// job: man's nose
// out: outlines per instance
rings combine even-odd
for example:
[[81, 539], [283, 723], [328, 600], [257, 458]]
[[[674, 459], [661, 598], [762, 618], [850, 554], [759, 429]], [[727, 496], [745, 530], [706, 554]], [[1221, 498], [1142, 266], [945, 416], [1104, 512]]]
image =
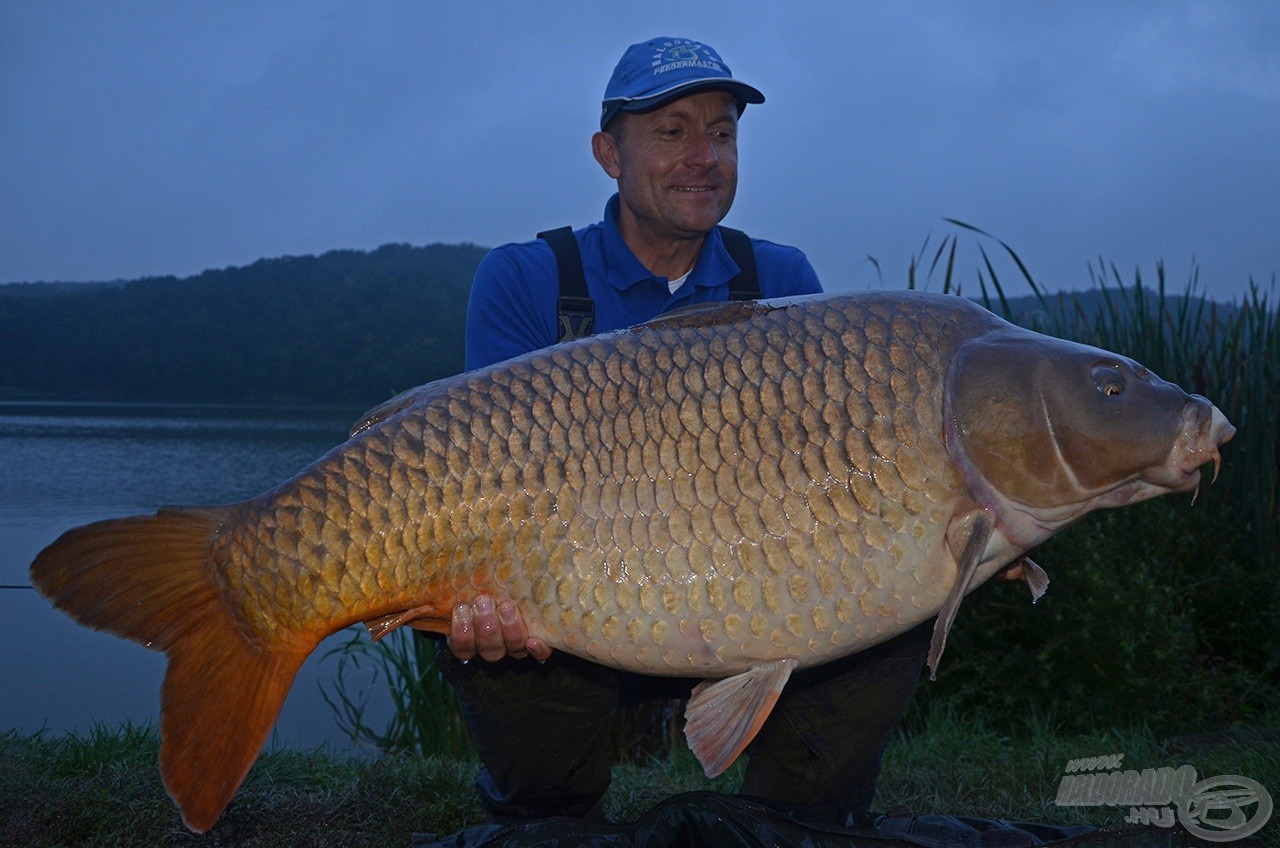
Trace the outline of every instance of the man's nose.
[[686, 161], [690, 164], [710, 168], [718, 164], [720, 157], [720, 152], [716, 146], [716, 142], [708, 135], [694, 136], [689, 143], [689, 148], [686, 152]]

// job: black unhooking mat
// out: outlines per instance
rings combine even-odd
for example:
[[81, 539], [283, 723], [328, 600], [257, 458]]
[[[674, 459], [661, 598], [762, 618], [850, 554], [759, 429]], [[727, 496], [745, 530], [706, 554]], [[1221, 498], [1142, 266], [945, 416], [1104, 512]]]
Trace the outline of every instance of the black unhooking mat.
[[[1179, 827], [1167, 829], [1152, 826], [1074, 827], [943, 815], [882, 816], [871, 826], [856, 828], [829, 828], [803, 824], [749, 799], [710, 792], [692, 792], [665, 799], [632, 824], [590, 822], [578, 819], [549, 819], [515, 825], [484, 824], [444, 837], [431, 834], [416, 835], [409, 848], [672, 848], [676, 846], [704, 848], [1026, 848], [1030, 846], [1052, 846], [1056, 848], [1177, 848], [1222, 845], [1198, 839]], [[1262, 842], [1255, 837], [1230, 842], [1231, 848], [1260, 848]]]

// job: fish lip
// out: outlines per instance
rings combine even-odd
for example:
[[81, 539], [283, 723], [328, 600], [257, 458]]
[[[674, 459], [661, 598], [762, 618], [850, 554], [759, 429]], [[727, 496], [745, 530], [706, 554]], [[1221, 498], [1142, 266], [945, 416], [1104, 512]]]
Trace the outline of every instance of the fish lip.
[[1215, 468], [1211, 482], [1217, 480], [1222, 460], [1220, 448], [1234, 437], [1237, 431], [1220, 410], [1204, 397], [1192, 394], [1183, 410], [1184, 427], [1172, 450], [1168, 464], [1150, 477], [1149, 481], [1166, 487], [1175, 492], [1191, 491], [1197, 488], [1202, 478], [1201, 468], [1211, 462]]
[[[1210, 404], [1211, 408], [1210, 423], [1208, 438], [1212, 446], [1210, 457], [1214, 465], [1214, 473], [1211, 482], [1216, 481], [1221, 465], [1221, 454], [1219, 448], [1233, 438], [1238, 430], [1215, 405]], [[1195, 397], [1210, 403], [1205, 399], [1196, 395]]]
[[1171, 484], [1165, 484], [1170, 491], [1178, 493], [1183, 493], [1195, 490], [1199, 485], [1202, 475], [1199, 464], [1191, 468], [1181, 468], [1177, 470], [1182, 474], [1182, 479]]

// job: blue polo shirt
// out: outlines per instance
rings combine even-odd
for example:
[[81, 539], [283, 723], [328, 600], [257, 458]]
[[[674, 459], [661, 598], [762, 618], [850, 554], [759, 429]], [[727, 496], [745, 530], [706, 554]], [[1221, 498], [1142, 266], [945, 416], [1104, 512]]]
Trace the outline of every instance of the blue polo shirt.
[[[466, 327], [466, 369], [472, 370], [557, 343], [558, 335], [559, 276], [554, 252], [543, 239], [504, 245], [489, 252], [479, 265], [471, 288]], [[729, 298], [728, 282], [740, 272], [727, 250], [717, 229], [709, 235], [694, 266], [683, 285], [671, 294], [668, 278], [655, 276], [631, 253], [616, 225], [620, 202], [616, 194], [607, 203], [603, 221], [574, 231], [580, 250], [588, 291], [594, 302], [594, 331], [599, 333], [628, 327], [651, 319], [674, 308], [700, 302], [723, 301]], [[752, 238], [762, 296], [768, 298], [821, 292], [821, 286], [813, 268], [800, 249]]]

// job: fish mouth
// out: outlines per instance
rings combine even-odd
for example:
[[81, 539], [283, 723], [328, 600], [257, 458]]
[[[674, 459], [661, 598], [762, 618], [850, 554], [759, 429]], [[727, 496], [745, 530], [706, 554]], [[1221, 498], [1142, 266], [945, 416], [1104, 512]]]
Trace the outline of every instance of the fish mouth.
[[1202, 476], [1201, 467], [1212, 462], [1214, 470], [1210, 483], [1217, 480], [1222, 462], [1220, 448], [1235, 435], [1236, 429], [1219, 409], [1202, 396], [1193, 395], [1182, 411], [1183, 427], [1166, 463], [1145, 480], [1176, 492], [1197, 491]]

